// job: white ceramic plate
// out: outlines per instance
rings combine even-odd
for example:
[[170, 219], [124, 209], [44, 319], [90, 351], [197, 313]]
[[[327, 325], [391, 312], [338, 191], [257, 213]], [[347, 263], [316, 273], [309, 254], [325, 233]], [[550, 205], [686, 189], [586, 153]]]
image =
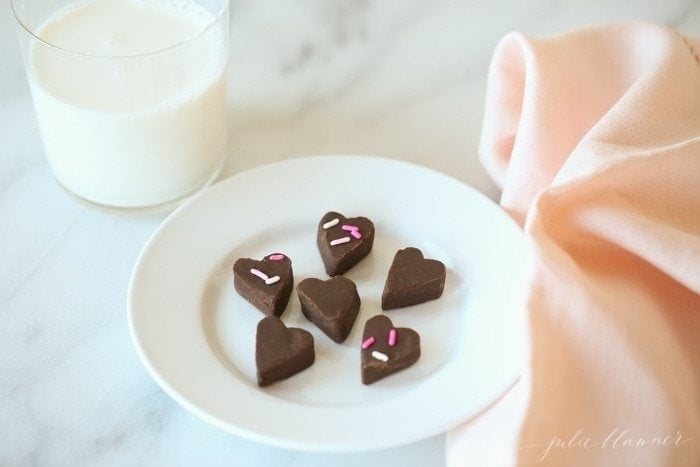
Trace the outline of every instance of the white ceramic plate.
[[[246, 172], [217, 183], [178, 209], [160, 226], [144, 248], [134, 270], [128, 295], [128, 314], [133, 341], [143, 363], [160, 386], [179, 403], [199, 417], [232, 433], [265, 443], [301, 450], [342, 452], [384, 448], [426, 438], [446, 430], [482, 410], [517, 380], [521, 358], [523, 322], [517, 307], [524, 274], [524, 241], [518, 226], [488, 198], [452, 178], [415, 165], [385, 159], [356, 156], [322, 156], [285, 161]], [[259, 258], [273, 252], [283, 252], [292, 259], [295, 281], [308, 277], [327, 278], [315, 242], [317, 221], [328, 210], [336, 210], [349, 217], [363, 215], [375, 221], [376, 237], [372, 253], [345, 275], [356, 282], [363, 303], [352, 333], [343, 344], [336, 344], [303, 317], [295, 292], [282, 318], [286, 325], [308, 329], [315, 337], [316, 362], [311, 368], [262, 390], [257, 387], [254, 354], [255, 329], [263, 315], [235, 293], [232, 282], [232, 263], [239, 257]], [[386, 274], [396, 250], [409, 246], [419, 247], [427, 257], [439, 259], [449, 268], [443, 296], [438, 300], [386, 313], [397, 326], [414, 328], [421, 336], [422, 356], [414, 366], [367, 387], [360, 381], [360, 342], [364, 321], [381, 312], [380, 299]]]

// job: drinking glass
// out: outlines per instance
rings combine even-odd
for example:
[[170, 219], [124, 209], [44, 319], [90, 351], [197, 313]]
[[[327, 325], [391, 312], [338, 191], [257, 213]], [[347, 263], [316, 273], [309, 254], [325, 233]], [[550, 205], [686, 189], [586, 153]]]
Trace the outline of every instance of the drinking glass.
[[214, 180], [224, 163], [226, 140], [226, 73], [228, 50], [229, 1], [222, 0], [12, 0], [12, 7], [18, 26], [25, 65], [46, 159], [54, 177], [67, 192], [93, 206], [122, 211], [156, 210], [172, 207]]

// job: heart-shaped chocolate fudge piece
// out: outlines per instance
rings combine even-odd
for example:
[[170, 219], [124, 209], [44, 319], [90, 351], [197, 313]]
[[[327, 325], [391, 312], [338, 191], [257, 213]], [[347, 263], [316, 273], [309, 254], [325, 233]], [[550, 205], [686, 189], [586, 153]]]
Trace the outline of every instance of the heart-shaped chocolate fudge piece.
[[413, 365], [420, 358], [420, 338], [417, 332], [409, 328], [395, 328], [389, 318], [383, 315], [376, 315], [365, 323], [361, 348], [361, 372], [363, 384], [369, 385], [387, 376]]
[[309, 367], [314, 363], [315, 357], [313, 336], [308, 331], [297, 328], [287, 328], [279, 318], [273, 316], [269, 316], [262, 319], [257, 326], [255, 356], [256, 360], [258, 385], [262, 387], [287, 378]]
[[317, 245], [328, 275], [333, 276], [342, 274], [350, 269], [371, 252], [374, 238], [374, 224], [366, 217], [347, 218], [338, 212], [328, 212], [320, 220], [317, 232]]
[[410, 306], [439, 298], [443, 292], [447, 270], [442, 262], [431, 259], [425, 259], [421, 251], [416, 248], [411, 247], [397, 251], [387, 276], [382, 296], [382, 309], [386, 310]]
[[354, 282], [341, 276], [337, 276], [325, 281], [315, 278], [308, 278], [301, 281], [297, 286], [297, 290], [303, 314], [333, 340], [338, 343], [342, 343], [348, 336], [359, 312], [361, 301]]
[[238, 293], [266, 315], [280, 316], [287, 306], [293, 287], [293, 276], [291, 259], [280, 253], [275, 253], [265, 257], [260, 261], [247, 258], [240, 258], [233, 265], [234, 287]]

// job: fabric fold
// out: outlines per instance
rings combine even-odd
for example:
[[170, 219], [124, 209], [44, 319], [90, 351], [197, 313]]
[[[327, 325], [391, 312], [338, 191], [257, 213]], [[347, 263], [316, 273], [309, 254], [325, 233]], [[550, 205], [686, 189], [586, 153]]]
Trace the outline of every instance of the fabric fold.
[[627, 22], [585, 29], [549, 39], [532, 39], [516, 32], [506, 36], [498, 43], [490, 68], [480, 154], [483, 165], [503, 189], [501, 204], [524, 228], [534, 255], [525, 312], [529, 323], [532, 356], [521, 381], [493, 408], [452, 432], [448, 438], [447, 465], [550, 465], [643, 466], [700, 465], [700, 180], [700, 44], [668, 28], [645, 23]]

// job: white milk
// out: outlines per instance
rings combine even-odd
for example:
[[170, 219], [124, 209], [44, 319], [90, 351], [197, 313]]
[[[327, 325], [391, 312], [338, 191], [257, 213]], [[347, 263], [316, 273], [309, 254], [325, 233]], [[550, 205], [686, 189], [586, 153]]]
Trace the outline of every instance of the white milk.
[[[63, 52], [37, 41], [33, 42], [29, 55], [29, 75], [36, 112], [48, 162], [56, 178], [68, 190], [89, 201], [104, 205], [123, 207], [153, 206], [179, 198], [203, 186], [217, 173], [223, 161], [226, 133], [225, 65], [226, 59], [226, 29], [209, 26], [215, 18], [194, 0], [89, 0], [73, 3], [53, 14], [37, 31], [37, 35], [48, 43], [77, 53]], [[183, 45], [161, 51], [193, 37]]]

